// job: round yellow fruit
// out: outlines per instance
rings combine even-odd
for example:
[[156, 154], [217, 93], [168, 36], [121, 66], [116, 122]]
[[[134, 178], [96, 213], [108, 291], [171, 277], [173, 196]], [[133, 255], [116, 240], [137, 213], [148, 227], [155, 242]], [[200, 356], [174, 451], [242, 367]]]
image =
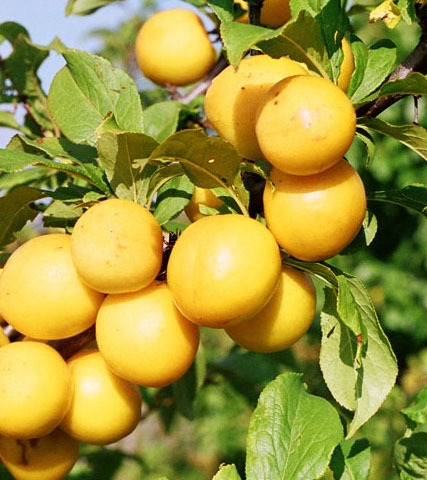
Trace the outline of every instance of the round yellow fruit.
[[74, 391], [70, 406], [59, 427], [74, 439], [91, 444], [102, 445], [114, 443], [131, 433], [136, 427], [140, 419], [141, 409], [141, 395], [137, 386], [119, 377], [110, 370], [98, 350], [85, 349], [80, 351], [71, 357], [67, 362], [74, 386]]
[[[260, 23], [262, 25], [272, 27], [279, 27], [286, 23], [291, 17], [291, 13], [289, 4], [289, 0], [264, 0], [264, 2], [261, 10]], [[248, 3], [244, 0], [236, 0], [235, 3], [240, 5], [243, 9], [248, 10]], [[248, 22], [248, 13], [246, 13], [236, 19], [238, 21], [244, 23]]]
[[14, 342], [0, 348], [0, 435], [21, 439], [29, 439], [46, 435], [53, 431], [61, 421], [69, 406], [72, 393], [72, 381], [66, 363], [57, 351], [46, 344], [38, 342], [28, 341], [24, 342]]
[[71, 237], [71, 251], [75, 267], [81, 277], [86, 284], [95, 290], [106, 293], [119, 293], [135, 291], [148, 285], [155, 279], [161, 269], [163, 250], [163, 237], [161, 228], [152, 213], [144, 207], [132, 201], [124, 199], [111, 198], [91, 206], [76, 222]]
[[341, 45], [343, 53], [343, 58], [342, 63], [340, 67], [340, 73], [337, 80], [337, 84], [339, 88], [345, 92], [348, 88], [350, 83], [351, 77], [355, 69], [354, 57], [349, 41], [344, 37]]
[[220, 208], [223, 204], [222, 200], [218, 198], [215, 194], [211, 189], [198, 187], [196, 186], [190, 201], [184, 209], [185, 212], [190, 221], [193, 222], [205, 216], [200, 210], [200, 205], [204, 205], [208, 207], [215, 208]]
[[0, 328], [0, 347], [1, 347], [10, 343], [10, 339], [9, 338], [6, 334], [3, 329]]
[[348, 150], [355, 136], [356, 126], [356, 116], [354, 108], [350, 100], [342, 90], [328, 79], [311, 75], [288, 77], [274, 85], [260, 101], [256, 121], [256, 136], [261, 149], [266, 159], [275, 167], [281, 171], [295, 175], [310, 175], [322, 172], [336, 163]]
[[226, 329], [227, 334], [240, 346], [254, 352], [265, 353], [280, 351], [289, 347], [302, 338], [314, 320], [316, 308], [316, 292], [312, 280], [308, 274], [283, 265], [278, 285], [271, 299], [263, 309], [254, 316], [238, 325]]
[[135, 45], [135, 50], [137, 62], [143, 74], [156, 84], [170, 84], [178, 86], [191, 84], [203, 78], [214, 66], [216, 59], [216, 54], [202, 21], [194, 12], [186, 9], [177, 8], [159, 12], [150, 17], [142, 26], [137, 35]]
[[157, 281], [148, 287], [137, 292], [125, 294], [107, 296], [98, 314], [96, 326], [96, 338], [99, 349], [108, 366], [119, 376], [133, 383], [148, 387], [162, 387], [175, 381], [186, 372], [194, 360], [199, 344], [199, 331], [197, 326], [185, 318], [174, 305], [170, 291], [166, 284]]
[[300, 176], [290, 175], [273, 168], [264, 190], [264, 212], [267, 225], [279, 244], [291, 255], [299, 259], [307, 261], [320, 261], [330, 258], [339, 253], [354, 239], [361, 227], [366, 211], [366, 196], [363, 182], [355, 169], [343, 159], [328, 170], [316, 175], [306, 176]]
[[171, 252], [167, 269], [167, 281], [176, 304], [185, 317], [197, 324], [215, 328], [219, 328], [238, 323], [253, 315], [263, 307], [271, 297], [276, 286], [281, 271], [281, 257], [279, 248], [272, 234], [259, 222], [246, 216], [235, 214], [206, 216], [187, 227], [178, 238]]
[[37, 339], [47, 339], [52, 340], [70, 337], [79, 333], [90, 327], [95, 322], [96, 314], [104, 296], [90, 288], [83, 282], [77, 273], [72, 260], [70, 247], [71, 239], [70, 235], [56, 233], [36, 237], [21, 245], [9, 258], [0, 277], [0, 311], [5, 320], [22, 334]]
[[59, 429], [56, 429], [46, 436], [38, 438], [24, 440], [7, 437], [0, 437], [0, 456], [4, 464], [8, 470], [16, 480], [61, 480], [68, 474], [78, 459], [79, 449], [79, 442], [69, 436]]
[[270, 88], [280, 80], [295, 75], [309, 75], [305, 66], [287, 57], [275, 59], [267, 55], [256, 55], [242, 59], [237, 70], [232, 66], [227, 67], [215, 77], [206, 93], [204, 106], [206, 116], [209, 122], [219, 135], [234, 146], [242, 157], [252, 160], [258, 160], [264, 157], [259, 147], [255, 131], [256, 114], [260, 99]]

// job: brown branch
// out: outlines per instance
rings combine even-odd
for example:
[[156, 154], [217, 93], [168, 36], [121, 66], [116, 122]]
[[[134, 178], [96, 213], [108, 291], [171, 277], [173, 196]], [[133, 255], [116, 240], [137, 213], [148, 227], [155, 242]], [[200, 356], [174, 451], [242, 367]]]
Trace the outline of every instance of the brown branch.
[[[416, 72], [427, 75], [427, 7], [416, 3], [416, 10], [422, 32], [418, 44], [414, 49], [390, 75], [387, 82], [391, 82], [408, 77], [411, 73]], [[402, 94], [394, 94], [381, 97], [372, 102], [365, 105], [358, 109], [358, 116], [373, 117], [377, 116], [389, 107], [398, 101], [407, 96]]]

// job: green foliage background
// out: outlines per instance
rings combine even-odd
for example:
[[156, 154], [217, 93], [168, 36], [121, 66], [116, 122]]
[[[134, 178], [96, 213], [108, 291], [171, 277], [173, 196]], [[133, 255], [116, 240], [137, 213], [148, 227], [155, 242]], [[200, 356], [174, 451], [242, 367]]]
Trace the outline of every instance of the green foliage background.
[[[337, 404], [326, 385], [319, 367], [321, 329], [320, 311], [315, 323], [303, 340], [290, 349], [276, 354], [260, 355], [237, 349], [221, 331], [203, 331], [202, 349], [195, 367], [178, 383], [161, 390], [143, 389], [147, 415], [136, 432], [116, 445], [105, 447], [82, 446], [81, 458], [67, 479], [131, 480], [143, 478], [149, 480], [207, 480], [212, 478], [221, 463], [236, 465], [221, 469], [214, 478], [218, 480], [245, 478], [246, 448], [254, 448], [255, 442], [247, 444], [249, 427], [259, 419], [252, 416], [261, 391], [281, 373], [301, 372], [310, 394], [325, 398], [345, 417], [348, 413]], [[421, 420], [414, 429], [414, 413], [401, 414], [401, 410], [408, 409], [427, 381], [427, 222], [419, 213], [395, 204], [372, 200], [368, 206], [378, 219], [377, 233], [369, 249], [358, 250], [333, 258], [331, 265], [360, 279], [369, 291], [382, 326], [392, 345], [399, 367], [398, 380], [381, 408], [360, 430], [354, 438], [340, 444], [333, 454], [331, 466], [346, 463], [350, 471], [357, 472], [356, 478], [389, 479], [423, 477], [397, 475], [393, 463], [406, 449], [405, 442], [396, 443], [411, 429], [421, 436], [426, 429]], [[348, 157], [360, 172], [369, 193], [381, 190], [399, 190], [415, 181], [427, 186], [427, 172], [424, 159], [389, 136], [374, 132], [375, 151], [366, 165], [365, 144], [356, 141]], [[147, 108], [168, 98], [168, 92], [143, 79], [136, 67], [132, 46], [141, 21], [163, 3], [158, 2], [141, 2], [141, 18], [132, 18], [113, 32], [104, 30], [92, 32], [103, 40], [103, 49], [96, 53], [129, 73], [138, 85], [143, 107], [154, 120], [158, 112]], [[382, 39], [391, 39], [398, 47], [399, 61], [412, 50], [418, 39], [419, 31], [403, 22], [394, 30], [387, 29], [382, 23], [368, 24], [366, 11], [355, 9], [351, 19], [351, 30], [368, 45]], [[164, 115], [167, 109], [167, 127], [191, 124], [201, 101], [198, 97], [184, 107], [170, 102], [160, 112]], [[414, 102], [407, 98], [390, 108], [378, 117], [394, 125], [410, 124], [414, 117]], [[109, 188], [95, 170], [80, 164], [101, 194]], [[103, 136], [105, 151], [111, 152], [111, 145], [119, 151], [121, 138]], [[424, 96], [418, 106], [420, 125], [427, 125], [427, 109]], [[288, 389], [298, 391], [298, 377], [290, 376], [283, 379]], [[148, 139], [138, 138], [149, 157], [156, 148]], [[58, 188], [65, 179], [61, 174], [51, 178], [51, 188]], [[337, 469], [327, 471], [324, 479], [351, 478], [338, 475]], [[161, 143], [168, 135], [158, 130], [151, 135]], [[25, 152], [36, 152], [37, 145], [28, 140]], [[114, 161], [110, 153], [103, 156], [104, 167]], [[86, 185], [77, 181], [74, 187], [79, 196]], [[319, 280], [317, 284], [320, 306], [324, 286]], [[82, 146], [88, 159], [93, 154], [90, 145]], [[18, 240], [34, 233], [28, 228], [21, 232]], [[68, 204], [58, 189], [61, 210]], [[370, 472], [366, 471], [366, 457], [372, 455]], [[50, 220], [53, 227], [58, 211], [52, 210]], [[38, 183], [29, 170], [28, 184]], [[263, 392], [267, 410], [270, 390]], [[78, 8], [79, 2], [69, 1], [68, 8]], [[41, 105], [39, 123], [46, 122]], [[123, 117], [120, 121], [139, 122], [139, 118], [127, 119]], [[205, 1], [191, 1], [192, 5], [203, 6]], [[0, 188], [5, 188], [4, 177], [0, 174]], [[0, 476], [7, 479], [9, 474], [2, 468]], [[30, 134], [34, 126], [30, 122], [25, 127]], [[251, 478], [250, 465], [246, 465], [246, 474]], [[45, 148], [67, 148], [52, 144]], [[127, 81], [119, 76], [110, 81]], [[7, 177], [7, 187], [11, 186], [11, 176]], [[71, 152], [79, 159], [82, 152]], [[199, 383], [203, 377], [203, 389]]]

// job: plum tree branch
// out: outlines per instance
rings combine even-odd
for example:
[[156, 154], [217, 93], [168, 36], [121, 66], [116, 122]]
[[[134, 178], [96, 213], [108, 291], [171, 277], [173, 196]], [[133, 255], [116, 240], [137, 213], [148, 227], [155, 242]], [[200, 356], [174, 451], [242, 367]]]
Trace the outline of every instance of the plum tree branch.
[[[419, 41], [414, 49], [396, 68], [390, 75], [387, 82], [392, 82], [396, 80], [403, 79], [412, 73], [417, 72], [427, 75], [427, 6], [416, 3], [416, 11], [421, 29], [421, 33]], [[401, 94], [395, 94], [378, 98], [374, 101], [363, 106], [357, 112], [359, 116], [371, 117], [375, 117], [392, 105], [406, 96]]]

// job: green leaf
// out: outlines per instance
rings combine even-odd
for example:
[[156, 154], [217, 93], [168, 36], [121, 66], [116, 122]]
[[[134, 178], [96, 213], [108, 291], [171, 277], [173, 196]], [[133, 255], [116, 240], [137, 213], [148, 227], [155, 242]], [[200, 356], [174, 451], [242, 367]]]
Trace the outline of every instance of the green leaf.
[[52, 160], [40, 155], [38, 155], [17, 150], [6, 150], [0, 149], [0, 172], [2, 171], [10, 173], [13, 172], [21, 172], [26, 168], [32, 166], [43, 166], [58, 172], [63, 172], [72, 177], [81, 179], [97, 187], [102, 191], [105, 191], [105, 183], [99, 179], [97, 172], [91, 173], [91, 170], [87, 166], [73, 165], [69, 163]]
[[362, 322], [361, 313], [359, 309], [350, 284], [345, 275], [338, 275], [337, 313], [343, 322], [352, 332], [356, 337], [360, 337], [360, 343], [365, 344], [367, 340], [366, 335], [366, 330]]
[[401, 413], [408, 419], [417, 424], [423, 425], [427, 425], [427, 385], [425, 385], [418, 394], [412, 405], [402, 410], [401, 409]]
[[98, 147], [99, 161], [105, 171], [109, 183], [116, 196], [132, 200], [138, 203], [145, 204], [146, 200], [144, 193], [144, 178], [143, 171], [138, 165], [137, 160], [143, 160], [147, 159], [158, 144], [154, 139], [144, 134], [127, 132], [120, 133], [112, 132], [107, 132], [100, 136]]
[[307, 11], [301, 11], [297, 17], [289, 22], [280, 30], [281, 34], [272, 38], [267, 41], [263, 41], [258, 44], [262, 51], [273, 57], [280, 57], [284, 55], [288, 55], [294, 60], [300, 62], [305, 63], [310, 70], [315, 72], [324, 77], [332, 78], [332, 66], [325, 43], [320, 25]]
[[169, 180], [157, 191], [156, 206], [153, 213], [161, 226], [171, 220], [181, 213], [191, 198], [194, 188], [194, 187], [186, 175], [179, 175]]
[[427, 432], [412, 432], [409, 436], [405, 436], [396, 443], [394, 450], [394, 457], [396, 466], [401, 478], [405, 480], [425, 480], [427, 477]]
[[413, 185], [409, 185], [400, 190], [380, 191], [371, 192], [367, 195], [369, 200], [391, 203], [415, 210], [425, 216], [427, 216], [427, 187], [423, 185], [415, 184]]
[[19, 130], [21, 127], [17, 121], [13, 113], [5, 111], [0, 111], [0, 126], [3, 127]]
[[375, 96], [377, 97], [400, 94], [405, 95], [427, 95], [427, 79], [424, 75], [420, 73], [414, 72], [409, 75], [403, 79], [399, 79], [392, 81], [384, 83], [381, 87], [378, 92]]
[[366, 151], [366, 156], [367, 158], [366, 163], [369, 164], [371, 163], [375, 156], [376, 147], [374, 139], [367, 129], [356, 127], [356, 137], [365, 145]]
[[4, 68], [12, 84], [10, 88], [16, 90], [25, 101], [27, 108], [31, 113], [31, 119], [44, 129], [48, 131], [52, 130], [52, 126], [47, 106], [47, 101], [46, 96], [42, 89], [40, 80], [37, 73], [40, 66], [49, 55], [49, 49], [32, 43], [25, 28], [13, 22], [0, 23], [0, 35], [4, 35], [11, 43], [13, 47], [13, 51], [4, 61]]
[[[352, 79], [349, 88], [349, 93], [352, 103], [357, 106], [363, 104], [374, 91], [379, 88], [392, 71], [395, 66], [397, 57], [397, 51], [395, 45], [388, 40], [381, 40], [370, 47], [363, 55], [367, 57], [362, 62], [358, 55], [363, 52], [363, 48], [356, 49], [352, 44], [352, 48], [355, 54], [355, 58], [356, 72], [354, 76], [355, 80]], [[356, 89], [354, 83], [356, 80], [360, 82]]]
[[364, 128], [371, 132], [376, 132], [392, 138], [406, 146], [422, 157], [423, 159], [427, 160], [427, 128], [414, 124], [396, 126], [388, 123], [378, 118], [364, 118], [359, 120], [358, 125]]
[[222, 465], [219, 470], [214, 476], [212, 480], [241, 480], [241, 478], [234, 464], [231, 465]]
[[38, 212], [30, 206], [32, 203], [48, 196], [47, 194], [37, 189], [25, 186], [16, 188], [6, 195], [0, 198], [0, 245], [5, 246], [14, 241], [14, 234], [22, 229], [26, 225], [27, 221], [32, 221], [36, 216]]
[[217, 137], [209, 137], [200, 129], [189, 129], [180, 131], [170, 136], [153, 151], [150, 157], [150, 161], [156, 160], [177, 161], [181, 163], [182, 167], [192, 182], [196, 185], [205, 188], [213, 188], [218, 186], [231, 185], [238, 172], [241, 160], [235, 148], [229, 143], [224, 141]]
[[339, 75], [343, 55], [340, 49], [342, 39], [345, 33], [349, 28], [349, 21], [341, 0], [301, 0], [292, 2], [292, 14], [295, 18], [300, 11], [307, 11], [316, 21], [319, 25], [323, 39], [323, 43], [326, 48], [329, 64], [326, 70], [331, 80], [336, 81]]
[[359, 439], [357, 440], [345, 440], [338, 446], [334, 452], [331, 460], [330, 467], [334, 475], [334, 480], [369, 480], [370, 473], [371, 451], [368, 441], [365, 439]]
[[174, 101], [165, 101], [161, 102], [157, 102], [144, 110], [143, 119], [143, 129], [146, 134], [161, 142], [171, 135], [176, 132], [178, 125], [179, 117], [182, 107], [181, 103]]
[[[222, 374], [232, 385], [232, 386], [251, 402], [255, 403], [258, 399], [260, 391], [266, 386], [268, 382], [274, 380], [280, 372], [279, 367], [273, 356], [251, 352], [239, 348], [231, 351], [228, 355], [224, 356], [213, 362], [211, 366], [213, 370]], [[287, 358], [291, 359], [291, 353], [286, 351]]]
[[53, 117], [65, 136], [75, 143], [88, 143], [92, 146], [96, 144], [96, 131], [107, 119], [111, 119], [120, 131], [142, 132], [142, 108], [140, 98], [135, 83], [124, 71], [112, 66], [106, 59], [78, 50], [66, 50], [63, 55], [67, 63], [55, 76], [52, 82], [48, 97], [48, 105]]
[[[328, 288], [325, 293], [325, 304], [321, 315], [322, 339], [320, 358], [320, 364], [325, 381], [335, 400], [346, 408], [355, 412], [347, 432], [347, 438], [352, 437], [359, 428], [374, 415], [389, 393], [395, 382], [397, 374], [397, 362], [391, 346], [378, 321], [374, 307], [368, 293], [362, 283], [356, 278], [341, 272], [339, 275], [346, 275], [346, 285], [350, 291], [350, 295], [345, 296], [348, 304], [344, 309], [342, 305], [338, 314], [336, 300], [340, 292], [335, 292]], [[362, 325], [362, 338], [354, 334], [347, 325], [352, 320], [348, 318], [344, 321], [339, 314], [346, 315], [354, 309], [358, 310]]]
[[266, 387], [261, 394], [258, 404], [251, 418], [248, 435], [246, 468], [247, 480], [298, 479], [304, 480], [317, 479], [324, 473], [329, 463], [333, 451], [343, 438], [343, 431], [339, 415], [329, 402], [322, 398], [309, 394], [304, 387], [301, 374], [286, 373], [279, 376]]
[[182, 377], [172, 384], [172, 389], [177, 409], [183, 416], [190, 420], [194, 419], [194, 404], [197, 394], [202, 386], [206, 376], [206, 360], [203, 348], [200, 346], [197, 356], [190, 368]]
[[252, 47], [261, 42], [276, 37], [280, 34], [280, 30], [273, 30], [259, 26], [231, 21], [221, 23], [220, 29], [220, 33], [229, 63], [234, 66], [237, 67], [241, 59]]
[[222, 23], [227, 22], [231, 22], [234, 18], [234, 14], [233, 1], [231, 0], [208, 0], [208, 5]]
[[66, 7], [66, 15], [74, 14], [75, 15], [88, 15], [94, 12], [103, 6], [123, 0], [68, 0]]

